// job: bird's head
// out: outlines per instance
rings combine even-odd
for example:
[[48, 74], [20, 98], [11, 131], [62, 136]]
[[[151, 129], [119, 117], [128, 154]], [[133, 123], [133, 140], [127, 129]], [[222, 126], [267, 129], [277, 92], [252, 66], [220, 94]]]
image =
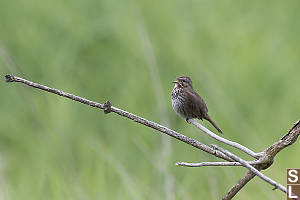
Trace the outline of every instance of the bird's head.
[[176, 84], [174, 85], [180, 87], [185, 88], [189, 87], [192, 88], [192, 82], [191, 78], [190, 78], [187, 76], [182, 76], [178, 77], [175, 77], [177, 81], [174, 81], [172, 82]]

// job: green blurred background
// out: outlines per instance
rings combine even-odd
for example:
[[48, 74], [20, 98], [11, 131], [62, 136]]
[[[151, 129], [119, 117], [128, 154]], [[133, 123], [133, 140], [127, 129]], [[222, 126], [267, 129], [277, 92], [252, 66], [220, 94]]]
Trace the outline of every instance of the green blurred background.
[[[300, 72], [299, 62], [300, 46], [299, 1], [217, 1], [203, 0], [183, 1], [93, 0], [82, 1], [58, 0], [46, 1], [28, 0], [0, 1], [0, 70], [2, 81], [0, 85], [1, 99], [0, 110], [0, 199], [47, 199], [51, 200], [98, 199], [220, 199], [247, 171], [243, 168], [235, 167], [187, 168], [174, 166], [177, 161], [199, 162], [219, 160], [211, 156], [174, 139], [164, 136], [160, 133], [114, 114], [104, 115], [102, 111], [41, 91], [18, 84], [5, 84], [3, 75], [10, 73], [102, 103], [109, 99], [115, 106], [164, 125], [207, 144], [217, 143], [173, 113], [170, 101], [173, 76], [188, 75], [192, 77], [195, 89], [205, 98], [212, 117], [222, 129], [226, 138], [236, 141], [256, 151], [262, 150], [283, 136], [299, 118], [300, 108], [299, 76]], [[296, 143], [276, 156], [276, 163], [264, 173], [285, 186], [285, 168], [300, 167], [299, 155], [300, 145]], [[238, 195], [235, 199], [285, 199], [284, 194], [280, 190], [272, 191], [272, 186], [255, 177]], [[227, 146], [218, 143], [246, 159], [252, 159]], [[203, 122], [210, 129], [215, 130], [209, 123]]]

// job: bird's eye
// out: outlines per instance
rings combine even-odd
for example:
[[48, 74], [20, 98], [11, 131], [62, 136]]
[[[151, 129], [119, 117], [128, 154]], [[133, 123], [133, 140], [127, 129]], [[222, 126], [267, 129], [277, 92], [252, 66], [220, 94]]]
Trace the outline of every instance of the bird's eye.
[[182, 80], [182, 82], [187, 82], [184, 80]]

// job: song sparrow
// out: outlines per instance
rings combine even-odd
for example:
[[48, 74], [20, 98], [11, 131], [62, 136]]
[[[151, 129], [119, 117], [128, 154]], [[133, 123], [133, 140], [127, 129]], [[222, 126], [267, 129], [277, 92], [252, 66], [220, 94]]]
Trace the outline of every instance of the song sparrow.
[[177, 81], [172, 82], [176, 84], [175, 85], [172, 91], [172, 106], [175, 112], [182, 117], [186, 119], [187, 122], [190, 119], [197, 118], [203, 120], [203, 118], [207, 120], [217, 129], [219, 133], [223, 133], [222, 132], [221, 130], [209, 116], [207, 107], [204, 101], [199, 95], [198, 93], [194, 91], [192, 84], [192, 80], [188, 77], [186, 76], [182, 76], [180, 77], [176, 77]]

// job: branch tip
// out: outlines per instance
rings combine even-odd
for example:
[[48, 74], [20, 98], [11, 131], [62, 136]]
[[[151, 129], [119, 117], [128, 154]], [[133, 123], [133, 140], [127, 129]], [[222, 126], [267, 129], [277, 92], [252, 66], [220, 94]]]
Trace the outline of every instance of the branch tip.
[[178, 166], [183, 166], [183, 162], [176, 162], [175, 165]]
[[5, 81], [8, 82], [14, 82], [15, 80], [15, 79], [14, 75], [8, 75], [10, 74], [6, 75], [5, 76]]

